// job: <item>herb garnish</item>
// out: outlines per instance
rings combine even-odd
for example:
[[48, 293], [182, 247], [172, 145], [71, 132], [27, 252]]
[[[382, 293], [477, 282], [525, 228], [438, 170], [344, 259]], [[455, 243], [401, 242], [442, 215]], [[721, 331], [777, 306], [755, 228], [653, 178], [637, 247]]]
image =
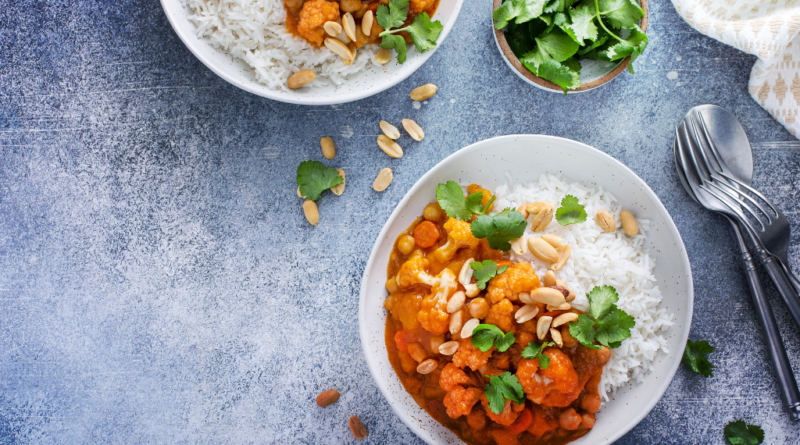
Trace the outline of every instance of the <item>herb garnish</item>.
[[560, 224], [565, 226], [586, 221], [587, 217], [584, 206], [579, 203], [577, 198], [571, 195], [566, 195], [561, 202], [561, 207], [558, 208], [555, 215], [557, 220]]
[[706, 341], [702, 341], [693, 342], [689, 340], [687, 343], [681, 362], [686, 368], [705, 377], [711, 377], [714, 369], [714, 365], [710, 363], [706, 356], [714, 351], [714, 348]]
[[471, 230], [473, 235], [477, 238], [486, 238], [491, 248], [504, 251], [507, 251], [511, 249], [510, 241], [514, 240], [521, 237], [527, 225], [527, 221], [519, 211], [509, 208], [507, 208], [500, 213], [489, 215], [479, 215], [476, 220], [471, 223]]
[[756, 425], [748, 425], [742, 420], [730, 422], [724, 429], [724, 434], [729, 443], [735, 445], [757, 445], [763, 442], [765, 435], [763, 429]]
[[488, 209], [488, 205], [484, 207], [482, 203], [483, 196], [482, 192], [478, 192], [468, 195], [465, 200], [463, 189], [455, 181], [449, 181], [448, 182], [437, 186], [436, 193], [437, 200], [440, 206], [446, 213], [450, 217], [464, 221], [470, 220], [474, 214], [480, 214], [485, 213], [485, 209]]
[[501, 352], [505, 352], [515, 342], [515, 338], [513, 332], [503, 333], [503, 331], [496, 326], [491, 324], [479, 324], [473, 331], [472, 337], [471, 341], [472, 345], [484, 352], [489, 351], [493, 345]]
[[509, 266], [505, 265], [498, 268], [497, 263], [492, 260], [486, 260], [482, 262], [473, 261], [470, 265], [473, 271], [473, 276], [477, 280], [476, 284], [480, 290], [484, 290], [488, 281], [492, 278], [506, 271]]
[[398, 55], [398, 62], [402, 64], [406, 59], [406, 43], [403, 37], [396, 34], [403, 31], [408, 33], [417, 49], [421, 52], [429, 50], [436, 46], [436, 41], [443, 28], [441, 22], [431, 20], [428, 14], [424, 12], [415, 16], [411, 24], [403, 28], [396, 28], [405, 24], [408, 14], [409, 0], [389, 0], [389, 6], [379, 4], [376, 16], [378, 24], [386, 30], [379, 35], [382, 39], [380, 44], [383, 49], [395, 49]]
[[617, 308], [618, 294], [613, 286], [596, 286], [587, 295], [590, 305], [589, 314], [581, 314], [578, 320], [569, 324], [569, 333], [584, 346], [600, 350], [600, 346], [594, 345], [595, 341], [610, 348], [618, 348], [622, 341], [630, 337], [630, 331], [635, 325], [634, 318]]
[[541, 344], [532, 341], [526, 345], [526, 347], [522, 350], [521, 355], [523, 358], [533, 360], [538, 357], [539, 367], [542, 369], [547, 369], [549, 366], [549, 357], [543, 353], [544, 348], [549, 346], [553, 346], [555, 344], [552, 342], [544, 342]]
[[327, 167], [319, 161], [303, 161], [298, 167], [297, 172], [297, 182], [302, 196], [313, 201], [321, 199], [321, 193], [330, 188], [343, 183], [343, 179], [335, 168]]
[[491, 378], [485, 389], [485, 393], [489, 407], [494, 414], [501, 414], [505, 406], [505, 400], [508, 399], [519, 404], [523, 404], [525, 400], [525, 393], [517, 377], [509, 372], [505, 372], [499, 376], [485, 376]]
[[633, 62], [647, 47], [647, 37], [636, 24], [644, 16], [644, 12], [635, 0], [523, 0], [506, 0], [493, 14], [495, 28], [504, 29], [510, 47], [523, 65], [536, 75], [560, 85], [565, 91], [580, 86], [579, 73], [581, 68], [580, 59], [615, 61], [631, 56], [629, 71], [633, 72]]

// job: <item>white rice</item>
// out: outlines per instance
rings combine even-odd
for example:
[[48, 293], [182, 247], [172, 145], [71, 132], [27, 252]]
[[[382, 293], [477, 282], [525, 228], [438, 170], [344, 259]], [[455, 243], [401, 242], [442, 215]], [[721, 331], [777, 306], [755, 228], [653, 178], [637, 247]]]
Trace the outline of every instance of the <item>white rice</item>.
[[[593, 219], [599, 209], [608, 210], [619, 222], [619, 214], [623, 210], [612, 195], [601, 188], [595, 189], [576, 183], [569, 183], [556, 176], [542, 175], [537, 182], [501, 186], [496, 189], [497, 198], [494, 207], [498, 211], [507, 207], [517, 208], [523, 202], [547, 201], [558, 205], [566, 195], [574, 195], [585, 208], [587, 215], [587, 222], [563, 226], [554, 221], [541, 233], [533, 234], [528, 224], [526, 232], [529, 237], [549, 233], [557, 235], [571, 246], [571, 257], [557, 274], [577, 295], [572, 305], [584, 311], [589, 310], [586, 294], [596, 286], [609, 285], [615, 287], [619, 295], [618, 307], [636, 319], [630, 336], [618, 349], [612, 349], [611, 359], [604, 369], [599, 390], [605, 401], [616, 388], [631, 380], [641, 382], [659, 351], [667, 352], [667, 341], [660, 333], [673, 325], [673, 315], [658, 307], [662, 297], [653, 272], [655, 263], [643, 247], [649, 220], [637, 219], [641, 233], [631, 239], [621, 229], [613, 233], [603, 232]], [[515, 255], [511, 250], [511, 260], [530, 262], [542, 277], [549, 265], [537, 259], [529, 252], [523, 255]], [[515, 183], [509, 176], [509, 183]]]
[[345, 65], [341, 58], [326, 48], [316, 48], [303, 39], [288, 33], [285, 22], [284, 0], [182, 0], [193, 14], [188, 17], [196, 25], [198, 37], [207, 38], [213, 46], [223, 50], [252, 67], [257, 81], [274, 90], [287, 90], [286, 82], [292, 74], [303, 69], [310, 69], [316, 72], [316, 79], [305, 87], [327, 86], [332, 82], [337, 85], [342, 84], [348, 76], [363, 70], [370, 62], [376, 64], [373, 60], [379, 46], [370, 44], [358, 49], [356, 58], [351, 65]]

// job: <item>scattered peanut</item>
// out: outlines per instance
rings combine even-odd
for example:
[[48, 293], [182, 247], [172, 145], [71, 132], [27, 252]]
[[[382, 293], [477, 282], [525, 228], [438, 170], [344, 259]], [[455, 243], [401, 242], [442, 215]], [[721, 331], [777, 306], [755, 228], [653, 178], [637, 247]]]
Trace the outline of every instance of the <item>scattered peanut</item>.
[[534, 232], [542, 232], [552, 220], [555, 212], [555, 209], [552, 205], [543, 209], [537, 213], [534, 219], [531, 223], [531, 230]]
[[354, 59], [354, 54], [350, 50], [346, 44], [337, 39], [328, 37], [330, 38], [325, 38], [324, 43], [325, 47], [341, 57], [346, 63], [351, 63]]
[[298, 185], [297, 192], [297, 196], [300, 198], [304, 198], [304, 196], [302, 196], [300, 191], [300, 187]]
[[297, 89], [314, 80], [316, 76], [315, 72], [313, 70], [305, 69], [297, 72], [293, 74], [288, 78], [287, 83], [287, 87], [290, 89]]
[[393, 125], [381, 119], [379, 125], [381, 129], [388, 138], [395, 140], [400, 137], [400, 133], [398, 129]]
[[560, 291], [552, 288], [542, 287], [533, 290], [529, 293], [520, 293], [519, 296], [520, 301], [527, 304], [543, 303], [549, 305], [558, 306], [565, 302], [565, 297]]
[[428, 374], [434, 371], [438, 366], [438, 362], [433, 359], [427, 359], [419, 364], [416, 371], [420, 374]]
[[548, 202], [536, 201], [538, 202], [527, 203], [526, 207], [526, 211], [528, 216], [533, 215], [538, 215], [542, 211], [548, 208], [554, 208], [554, 205], [552, 203]]
[[356, 27], [355, 23], [354, 18], [350, 12], [346, 12], [342, 17], [342, 26], [344, 30], [346, 35], [350, 41], [356, 41]]
[[421, 128], [414, 120], [408, 119], [402, 119], [402, 124], [404, 128], [413, 139], [417, 141], [421, 141], [424, 138], [425, 134]]
[[555, 318], [552, 323], [552, 327], [558, 327], [567, 323], [577, 321], [579, 317], [577, 313], [569, 312], [560, 315]]
[[537, 237], [528, 239], [528, 246], [531, 253], [539, 259], [545, 262], [554, 263], [558, 261], [558, 254], [555, 248], [541, 238]]
[[392, 170], [389, 168], [385, 168], [381, 170], [373, 183], [373, 189], [376, 191], [381, 192], [385, 190], [391, 183], [393, 178]]
[[545, 274], [543, 279], [543, 283], [545, 287], [551, 287], [556, 285], [556, 280], [554, 272], [552, 270], [548, 270]]
[[551, 323], [553, 318], [549, 316], [543, 316], [538, 319], [537, 326], [537, 336], [541, 341], [545, 338], [550, 328]]
[[368, 433], [364, 425], [357, 416], [352, 416], [349, 420], [349, 426], [352, 433], [355, 438], [359, 440], [363, 440], [367, 437]]
[[569, 296], [569, 292], [570, 292], [565, 286], [555, 285], [553, 286], [548, 286], [551, 288], [559, 291], [560, 292], [561, 292], [565, 299]]
[[516, 311], [515, 316], [516, 322], [521, 324], [534, 318], [538, 314], [539, 310], [538, 305], [526, 305]]
[[448, 302], [447, 307], [447, 312], [451, 314], [461, 310], [465, 303], [466, 298], [466, 294], [462, 291], [456, 291], [453, 295]]
[[443, 355], [452, 355], [456, 353], [460, 345], [458, 341], [450, 341], [443, 344], [439, 347], [439, 353]]
[[571, 309], [571, 305], [567, 302], [566, 302], [559, 305], [547, 305], [546, 308], [549, 311], [554, 311], [558, 310], [559, 311], [563, 311]]
[[319, 214], [317, 206], [315, 202], [311, 200], [306, 199], [303, 204], [303, 209], [305, 216], [310, 224], [317, 226], [319, 219]]
[[463, 326], [463, 314], [462, 310], [454, 313], [450, 316], [449, 331], [452, 335], [459, 333]]
[[381, 48], [378, 52], [374, 60], [380, 64], [384, 64], [386, 63], [390, 60], [391, 54], [389, 50]]
[[563, 241], [559, 236], [551, 234], [545, 234], [541, 235], [542, 240], [543, 239], [556, 249], [562, 246], [563, 245]]
[[552, 270], [560, 270], [564, 266], [566, 262], [569, 258], [571, 253], [571, 247], [568, 245], [563, 245], [556, 250], [558, 255], [558, 259], [556, 263], [551, 265]]
[[558, 330], [550, 328], [550, 333], [554, 343], [560, 348], [564, 346], [561, 334]]
[[326, 33], [331, 37], [335, 37], [339, 35], [342, 31], [342, 27], [339, 23], [332, 21], [327, 21], [323, 26]]
[[350, 52], [352, 56], [352, 59], [343, 59], [343, 63], [348, 66], [352, 64], [352, 63], [355, 59], [357, 55], [357, 47], [355, 43], [351, 42], [347, 44], [347, 47]]
[[410, 96], [412, 100], [417, 101], [421, 101], [426, 100], [434, 96], [438, 89], [436, 85], [430, 83], [416, 88], [411, 91]]
[[344, 170], [340, 169], [337, 169], [337, 170], [342, 178], [343, 182], [331, 188], [331, 190], [335, 195], [340, 196], [341, 196], [345, 188], [345, 174]]
[[334, 389], [330, 389], [323, 392], [318, 395], [316, 399], [316, 403], [321, 407], [326, 407], [338, 401], [340, 397], [340, 393]]
[[633, 215], [628, 211], [626, 210], [621, 212], [620, 217], [622, 227], [626, 234], [632, 237], [637, 235], [639, 231], [638, 224]]
[[471, 337], [474, 330], [480, 323], [480, 320], [473, 318], [466, 322], [463, 327], [461, 331], [461, 338], [467, 338]]
[[362, 32], [365, 36], [370, 36], [373, 23], [374, 17], [373, 11], [368, 9], [364, 14], [362, 18], [361, 26]]
[[395, 158], [399, 158], [403, 156], [403, 150], [396, 142], [385, 135], [378, 135], [377, 141], [378, 145], [385, 153], [391, 157]]
[[328, 136], [320, 138], [320, 143], [323, 156], [327, 159], [332, 159], [336, 156], [336, 151], [334, 142], [332, 138]]
[[511, 249], [515, 254], [520, 255], [527, 253], [528, 249], [528, 245], [527, 241], [528, 239], [527, 234], [523, 234], [521, 237], [511, 242]]
[[596, 218], [597, 223], [601, 228], [601, 229], [607, 232], [614, 232], [616, 229], [616, 224], [614, 220], [612, 215], [608, 212], [604, 210], [597, 211]]

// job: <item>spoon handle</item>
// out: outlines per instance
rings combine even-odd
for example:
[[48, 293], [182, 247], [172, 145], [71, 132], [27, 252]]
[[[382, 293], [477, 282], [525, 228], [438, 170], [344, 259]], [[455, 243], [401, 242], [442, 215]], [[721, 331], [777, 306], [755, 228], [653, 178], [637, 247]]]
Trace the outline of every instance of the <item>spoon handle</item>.
[[792, 369], [771, 308], [768, 303], [765, 293], [758, 276], [753, 259], [748, 249], [738, 224], [733, 220], [728, 218], [731, 222], [740, 248], [743, 265], [748, 281], [755, 308], [767, 338], [767, 344], [775, 367], [776, 375], [781, 388], [781, 393], [788, 407], [792, 420], [800, 420], [800, 390], [794, 377]]
[[800, 280], [794, 275], [785, 262], [781, 261], [781, 265], [786, 275], [793, 286], [796, 292], [800, 295]]

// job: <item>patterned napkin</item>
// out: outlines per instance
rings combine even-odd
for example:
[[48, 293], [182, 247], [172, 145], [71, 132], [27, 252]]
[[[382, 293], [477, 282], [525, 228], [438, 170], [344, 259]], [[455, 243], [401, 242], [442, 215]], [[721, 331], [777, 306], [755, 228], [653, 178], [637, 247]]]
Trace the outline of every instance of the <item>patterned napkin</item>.
[[800, 0], [672, 0], [677, 12], [693, 27], [702, 33], [751, 54], [756, 55], [759, 59], [752, 68], [748, 89], [752, 97], [776, 119], [784, 125], [792, 135], [800, 137], [800, 57]]

